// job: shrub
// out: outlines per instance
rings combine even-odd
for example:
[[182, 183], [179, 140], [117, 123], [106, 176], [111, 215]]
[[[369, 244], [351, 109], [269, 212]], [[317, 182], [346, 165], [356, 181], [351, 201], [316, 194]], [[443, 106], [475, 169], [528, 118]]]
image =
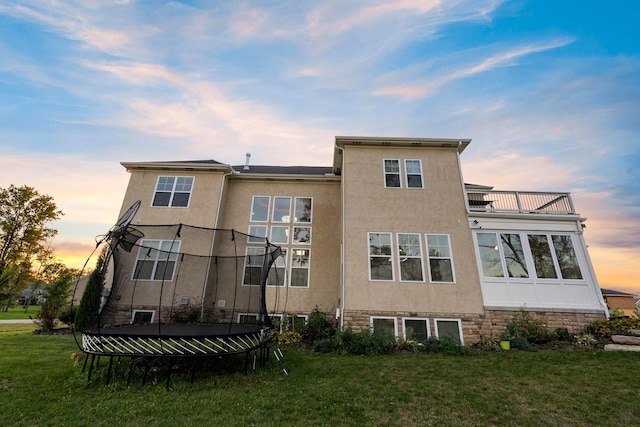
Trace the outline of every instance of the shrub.
[[523, 337], [515, 337], [517, 338], [513, 338], [510, 342], [510, 345], [511, 349], [521, 350], [526, 351], [531, 351], [534, 349], [533, 348], [527, 339]]
[[339, 352], [351, 354], [365, 355], [386, 354], [390, 353], [395, 349], [396, 345], [395, 337], [389, 334], [372, 333], [368, 328], [355, 334], [350, 328], [342, 331], [337, 331], [334, 342], [334, 348]]
[[68, 325], [72, 325], [75, 319], [76, 314], [77, 310], [77, 306], [70, 306], [64, 310], [60, 313], [58, 317], [60, 322], [64, 323]]
[[325, 338], [315, 341], [313, 344], [313, 350], [320, 353], [330, 353], [334, 351], [335, 349], [335, 339], [329, 338]]
[[501, 348], [499, 344], [495, 341], [490, 338], [486, 337], [481, 337], [481, 339], [473, 346], [476, 348], [481, 351], [492, 352], [497, 352], [501, 351]]
[[596, 337], [602, 339], [609, 338], [613, 335], [620, 334], [625, 334], [632, 329], [640, 329], [640, 319], [628, 318], [617, 318], [613, 319], [597, 321], [589, 323], [585, 328], [585, 333], [591, 334]]
[[296, 346], [302, 342], [302, 337], [300, 333], [293, 331], [285, 331], [274, 335], [274, 340], [278, 345], [287, 346]]
[[323, 312], [316, 306], [310, 314], [305, 325], [302, 329], [301, 334], [303, 342], [311, 344], [318, 340], [326, 338], [330, 338], [334, 336], [336, 331], [335, 327], [327, 319], [327, 314]]
[[96, 263], [96, 267], [89, 277], [88, 282], [77, 310], [74, 325], [76, 329], [82, 331], [97, 326], [98, 318], [105, 279], [105, 274], [108, 247], [100, 255]]
[[397, 341], [396, 347], [398, 351], [403, 352], [409, 352], [413, 353], [418, 351], [418, 342], [414, 340], [402, 340], [402, 339]]
[[520, 337], [528, 339], [549, 339], [553, 337], [553, 335], [547, 326], [543, 324], [540, 320], [534, 318], [527, 312], [521, 309], [513, 318], [511, 324], [513, 324], [516, 331], [515, 337]]
[[577, 338], [576, 343], [577, 346], [586, 347], [591, 347], [597, 344], [598, 342], [594, 336], [590, 334], [586, 333], [581, 335]]

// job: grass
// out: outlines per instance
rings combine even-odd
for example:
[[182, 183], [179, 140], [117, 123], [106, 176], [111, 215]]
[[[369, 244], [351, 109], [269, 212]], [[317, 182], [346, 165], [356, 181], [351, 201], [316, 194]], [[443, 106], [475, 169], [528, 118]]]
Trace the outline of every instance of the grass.
[[557, 425], [568, 426], [630, 425], [640, 418], [640, 354], [629, 353], [574, 351], [504, 352], [461, 357], [432, 354], [410, 354], [387, 356], [346, 356], [315, 354], [285, 350], [285, 355], [292, 370], [286, 377], [272, 358], [268, 367], [246, 376], [240, 373], [200, 375], [193, 385], [187, 375], [174, 375], [169, 391], [162, 380], [144, 385], [137, 381], [127, 388], [125, 380], [87, 385], [81, 363], [75, 363], [71, 355], [78, 350], [72, 335], [35, 335], [16, 328], [26, 325], [1, 325], [15, 330], [0, 330], [0, 393], [2, 426], [102, 426], [135, 425], [173, 426], [177, 425], [274, 426], [304, 425], [325, 426], [426, 426]]
[[29, 315], [30, 316], [35, 319], [37, 314], [40, 310], [41, 306], [29, 306], [26, 313], [22, 306], [16, 306], [10, 308], [5, 312], [0, 310], [0, 320], [29, 319]]

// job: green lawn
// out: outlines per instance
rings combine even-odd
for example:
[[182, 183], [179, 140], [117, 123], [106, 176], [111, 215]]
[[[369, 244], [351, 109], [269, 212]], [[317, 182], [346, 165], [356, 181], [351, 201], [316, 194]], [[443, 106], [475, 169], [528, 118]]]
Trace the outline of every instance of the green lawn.
[[21, 306], [16, 306], [9, 308], [7, 312], [0, 311], [0, 320], [26, 319], [29, 319], [29, 315], [30, 316], [35, 319], [37, 314], [40, 310], [40, 306], [30, 306], [25, 314], [25, 309]]
[[476, 426], [509, 425], [527, 426], [550, 425], [574, 426], [635, 425], [640, 418], [640, 354], [579, 351], [553, 351], [486, 353], [476, 356], [447, 356], [436, 354], [413, 354], [386, 356], [347, 356], [312, 354], [290, 350], [284, 350], [292, 371], [287, 377], [272, 359], [268, 367], [251, 374], [204, 374], [192, 385], [187, 375], [174, 375], [169, 391], [163, 382], [143, 385], [138, 380], [126, 388], [126, 380], [117, 380], [108, 385], [97, 383], [87, 386], [81, 363], [74, 363], [72, 355], [78, 350], [72, 335], [51, 336], [35, 335], [24, 331], [24, 325], [3, 325], [0, 335], [0, 424], [8, 426], [110, 426], [131, 425], [182, 426], [218, 425], [227, 426], [361, 426]]

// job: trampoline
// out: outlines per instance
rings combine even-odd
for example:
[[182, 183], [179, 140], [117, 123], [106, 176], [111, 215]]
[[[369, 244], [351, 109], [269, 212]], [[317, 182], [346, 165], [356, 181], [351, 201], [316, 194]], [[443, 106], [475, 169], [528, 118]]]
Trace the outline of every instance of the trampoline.
[[148, 358], [197, 358], [255, 353], [263, 360], [267, 357], [272, 338], [273, 328], [266, 304], [266, 285], [281, 286], [282, 277], [271, 266], [281, 254], [280, 248], [263, 237], [250, 235], [233, 230], [200, 227], [183, 224], [155, 225], [131, 224], [140, 205], [138, 200], [96, 245], [100, 258], [83, 293], [73, 331], [80, 349], [89, 356], [84, 362], [90, 359], [89, 382], [96, 356], [110, 358], [109, 367], [115, 357]]

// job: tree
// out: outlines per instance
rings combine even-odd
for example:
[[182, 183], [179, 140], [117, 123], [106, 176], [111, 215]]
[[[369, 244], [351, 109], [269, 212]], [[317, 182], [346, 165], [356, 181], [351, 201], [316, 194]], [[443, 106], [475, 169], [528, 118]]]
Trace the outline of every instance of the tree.
[[63, 214], [57, 207], [51, 196], [41, 194], [33, 188], [28, 186], [17, 187], [12, 185], [8, 188], [0, 188], [0, 278], [5, 278], [4, 282], [0, 280], [0, 303], [4, 303], [4, 311], [8, 309], [11, 299], [33, 279], [32, 269], [34, 260], [50, 251], [49, 243], [58, 231], [45, 225], [51, 221], [59, 219]]
[[71, 269], [59, 263], [55, 263], [47, 266], [45, 274], [47, 278], [45, 289], [47, 291], [46, 300], [42, 305], [37, 317], [41, 324], [42, 331], [51, 331], [54, 327], [60, 314], [69, 302], [71, 291], [71, 286], [78, 277], [80, 272], [75, 269]]
[[77, 310], [74, 325], [75, 329], [81, 331], [97, 326], [103, 291], [108, 258], [108, 248], [103, 250], [96, 263], [96, 267], [90, 275], [84, 292]]

